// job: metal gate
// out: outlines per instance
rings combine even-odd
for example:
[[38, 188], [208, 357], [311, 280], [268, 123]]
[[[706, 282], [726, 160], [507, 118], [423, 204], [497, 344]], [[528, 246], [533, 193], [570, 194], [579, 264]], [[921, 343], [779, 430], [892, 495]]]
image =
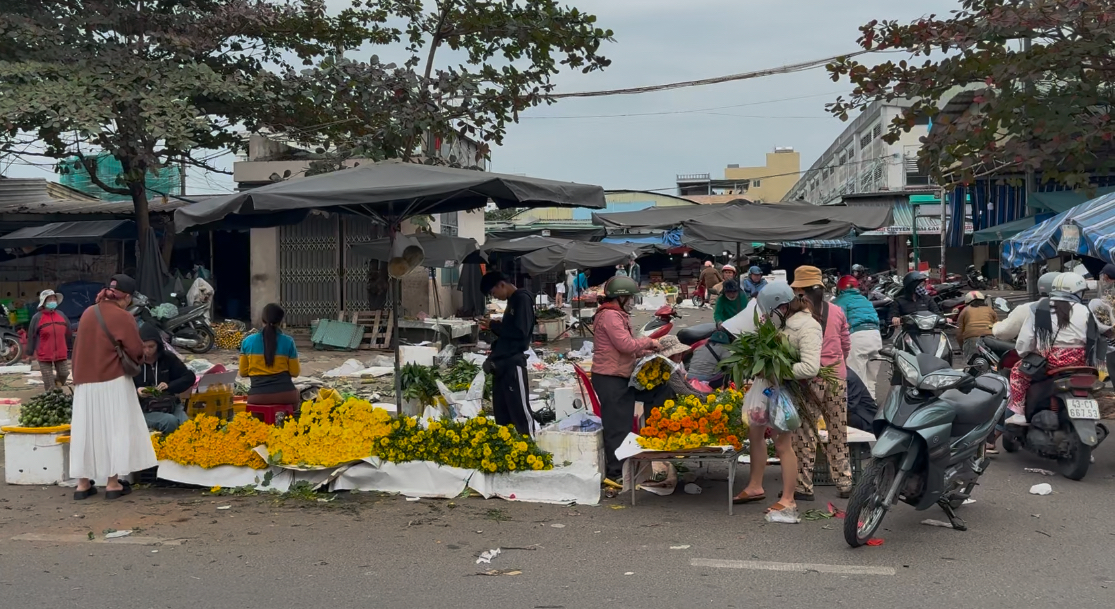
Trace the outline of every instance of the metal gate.
[[365, 255], [354, 251], [351, 246], [356, 244], [365, 243], [385, 236], [385, 227], [381, 224], [360, 216], [346, 216], [341, 219], [345, 246], [343, 253], [342, 282], [344, 311], [366, 311], [373, 308], [369, 302], [370, 271], [369, 264], [373, 261]]
[[286, 312], [286, 322], [293, 326], [309, 326], [311, 321], [322, 318], [335, 319], [340, 308], [341, 296], [339, 271], [341, 264], [340, 249], [338, 245], [339, 219], [334, 213], [326, 217], [317, 214], [310, 214], [301, 224], [280, 227], [280, 289], [281, 303]]

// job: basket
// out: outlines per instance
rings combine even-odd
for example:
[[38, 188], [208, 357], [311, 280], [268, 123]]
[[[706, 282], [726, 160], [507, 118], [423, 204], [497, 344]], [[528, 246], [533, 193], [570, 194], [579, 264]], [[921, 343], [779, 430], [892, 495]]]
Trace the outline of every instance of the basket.
[[[862, 476], [866, 463], [870, 458], [870, 451], [864, 451], [860, 443], [849, 443], [848, 446], [850, 467], [853, 485], [857, 484]], [[831, 477], [828, 460], [822, 444], [818, 444], [813, 475], [813, 486], [835, 486], [835, 482]]]
[[231, 420], [237, 413], [245, 411], [245, 403], [234, 403], [232, 387], [227, 385], [212, 385], [205, 391], [192, 394], [186, 404], [186, 412], [189, 417], [193, 418], [200, 414], [213, 416], [223, 420]]

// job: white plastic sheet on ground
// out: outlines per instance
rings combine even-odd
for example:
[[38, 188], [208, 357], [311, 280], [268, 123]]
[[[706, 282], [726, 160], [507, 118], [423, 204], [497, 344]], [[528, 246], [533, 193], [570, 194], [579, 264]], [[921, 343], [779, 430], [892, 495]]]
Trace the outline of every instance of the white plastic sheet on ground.
[[394, 370], [393, 366], [383, 367], [368, 367], [357, 360], [353, 359], [349, 359], [339, 366], [324, 373], [322, 377], [329, 378], [356, 377], [368, 376], [379, 377], [393, 374]]
[[469, 480], [476, 471], [439, 465], [431, 462], [417, 461], [402, 463], [384, 462], [374, 456], [354, 465], [341, 474], [333, 484], [333, 490], [348, 490], [375, 491], [397, 493], [410, 497], [441, 498], [450, 498], [459, 496], [466, 488]]
[[[158, 477], [169, 481], [206, 487], [214, 487], [235, 488], [253, 486], [260, 490], [273, 489], [284, 493], [294, 481], [294, 471], [275, 467], [262, 470], [236, 466], [223, 466], [207, 469], [194, 465], [184, 465], [168, 460], [161, 460], [158, 465]], [[269, 470], [273, 474], [268, 486], [264, 487], [262, 483]]]

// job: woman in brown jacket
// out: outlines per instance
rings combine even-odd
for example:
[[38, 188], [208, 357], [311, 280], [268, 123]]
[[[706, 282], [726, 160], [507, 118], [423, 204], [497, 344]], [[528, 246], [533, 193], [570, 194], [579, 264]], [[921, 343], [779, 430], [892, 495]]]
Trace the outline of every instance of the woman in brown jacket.
[[966, 308], [958, 316], [958, 341], [962, 344], [964, 361], [969, 359], [974, 351], [978, 338], [992, 334], [992, 326], [999, 321], [994, 309], [986, 305], [985, 295], [978, 291], [971, 291], [965, 297]]
[[132, 378], [126, 373], [116, 350], [119, 344], [126, 356], [136, 363], [143, 355], [144, 347], [135, 319], [127, 310], [136, 287], [133, 279], [126, 275], [116, 275], [98, 296], [96, 304], [86, 309], [80, 320], [73, 359], [74, 394], [71, 432], [69, 472], [78, 482], [74, 496], [75, 500], [84, 500], [96, 494], [93, 480], [105, 480], [105, 499], [115, 499], [130, 493], [130, 487], [121, 483], [118, 477], [157, 466], [157, 461]]

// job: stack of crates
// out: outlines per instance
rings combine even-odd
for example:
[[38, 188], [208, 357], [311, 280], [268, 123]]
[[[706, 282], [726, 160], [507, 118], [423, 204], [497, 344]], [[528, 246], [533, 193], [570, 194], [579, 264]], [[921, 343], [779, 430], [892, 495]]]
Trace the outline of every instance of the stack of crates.
[[203, 375], [199, 379], [196, 391], [190, 395], [186, 403], [186, 413], [191, 418], [204, 414], [224, 420], [231, 420], [236, 414], [245, 410], [245, 405], [234, 403], [234, 387], [236, 372], [221, 372]]

